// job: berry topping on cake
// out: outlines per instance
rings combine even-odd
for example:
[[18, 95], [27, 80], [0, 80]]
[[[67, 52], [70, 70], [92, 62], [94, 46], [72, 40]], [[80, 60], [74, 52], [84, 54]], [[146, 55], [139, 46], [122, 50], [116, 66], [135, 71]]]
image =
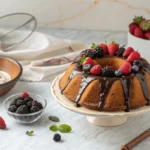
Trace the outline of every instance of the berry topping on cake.
[[1, 116], [0, 118], [0, 129], [6, 129], [6, 124], [3, 118]]
[[115, 70], [115, 76], [117, 77], [121, 77], [122, 76], [122, 72], [119, 70]]
[[92, 67], [92, 65], [90, 64], [85, 64], [83, 67], [83, 71], [85, 72], [89, 72]]
[[134, 53], [134, 49], [131, 47], [129, 47], [124, 51], [123, 56], [124, 57], [128, 57], [133, 51]]
[[126, 74], [125, 75], [130, 73], [131, 71], [131, 64], [129, 62], [125, 62], [119, 69], [122, 73], [122, 74]]
[[134, 33], [135, 36], [141, 38], [145, 37], [144, 36], [144, 34], [140, 27], [136, 27], [138, 28], [135, 28]]
[[143, 66], [143, 62], [139, 60], [134, 60], [133, 63], [133, 65], [136, 65], [140, 68], [144, 67]]
[[85, 60], [82, 64], [83, 67], [85, 64], [89, 64], [93, 66], [95, 65], [95, 63], [90, 57], [86, 57], [88, 58], [85, 58]]
[[90, 73], [93, 75], [100, 75], [102, 71], [102, 69], [100, 65], [96, 65], [94, 66], [90, 69]]
[[104, 54], [108, 54], [108, 49], [106, 44], [102, 43], [98, 45], [103, 48], [104, 52]]
[[29, 97], [29, 94], [27, 92], [23, 92], [22, 95], [23, 98], [25, 98]]
[[108, 77], [113, 77], [114, 75], [114, 71], [115, 71], [112, 67], [108, 66], [107, 66], [103, 68], [102, 71], [102, 75]]
[[127, 61], [132, 63], [134, 60], [139, 60], [140, 59], [140, 55], [138, 51], [135, 51], [131, 53], [127, 59]]
[[119, 45], [117, 44], [113, 41], [114, 42], [111, 42], [108, 46], [108, 51], [110, 55], [115, 55], [116, 53], [119, 49]]
[[124, 46], [122, 46], [122, 48], [121, 46], [117, 52], [116, 51], [116, 56], [122, 56], [125, 50]]
[[139, 67], [137, 65], [133, 65], [132, 67], [132, 71], [135, 73], [137, 73], [139, 71]]
[[104, 51], [102, 47], [98, 46], [96, 48], [95, 47], [93, 51], [95, 58], [99, 58], [104, 56]]
[[90, 50], [92, 49], [89, 49], [85, 50], [80, 53], [80, 57], [89, 57], [93, 59], [95, 58], [95, 56], [93, 52], [93, 51]]

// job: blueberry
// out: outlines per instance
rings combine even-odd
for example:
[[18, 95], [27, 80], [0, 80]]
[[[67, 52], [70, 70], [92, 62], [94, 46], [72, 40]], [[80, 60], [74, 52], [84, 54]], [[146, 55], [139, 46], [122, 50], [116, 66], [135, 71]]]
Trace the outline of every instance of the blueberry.
[[140, 68], [144, 67], [143, 66], [143, 62], [139, 60], [134, 60], [133, 62], [133, 66], [136, 65]]
[[54, 135], [53, 139], [55, 142], [59, 142], [61, 139], [61, 135], [57, 133], [55, 134]]
[[93, 66], [89, 64], [85, 64], [83, 67], [83, 71], [86, 72], [90, 71], [90, 70], [92, 67]]
[[122, 72], [119, 70], [115, 70], [115, 74], [117, 77], [121, 77], [122, 76]]
[[132, 71], [136, 73], [139, 71], [139, 67], [137, 65], [133, 65], [132, 67]]

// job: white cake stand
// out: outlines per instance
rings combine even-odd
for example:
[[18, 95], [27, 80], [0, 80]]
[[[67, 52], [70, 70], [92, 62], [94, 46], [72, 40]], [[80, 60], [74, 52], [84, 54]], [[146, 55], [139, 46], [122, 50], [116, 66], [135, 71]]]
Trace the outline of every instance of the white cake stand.
[[145, 106], [141, 108], [133, 110], [132, 110], [129, 112], [120, 111], [118, 112], [110, 112], [108, 111], [102, 112], [94, 110], [91, 110], [84, 107], [74, 107], [75, 103], [66, 98], [65, 96], [61, 94], [61, 91], [59, 87], [59, 81], [62, 75], [62, 74], [58, 76], [54, 79], [54, 80], [51, 87], [51, 92], [53, 96], [59, 104], [60, 104], [64, 107], [68, 109], [77, 113], [79, 113], [85, 115], [88, 121], [93, 124], [100, 126], [117, 126], [122, 124], [126, 122], [128, 117], [128, 116], [135, 115], [136, 115], [150, 111], [150, 106]]

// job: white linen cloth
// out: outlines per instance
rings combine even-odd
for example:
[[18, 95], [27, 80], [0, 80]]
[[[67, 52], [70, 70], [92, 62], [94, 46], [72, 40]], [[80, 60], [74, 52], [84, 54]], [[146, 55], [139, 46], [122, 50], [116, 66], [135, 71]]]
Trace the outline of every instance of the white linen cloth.
[[[32, 81], [39, 81], [46, 77], [58, 72], [65, 70], [74, 59], [79, 55], [80, 51], [88, 47], [87, 46], [87, 45], [81, 42], [68, 40], [66, 39], [59, 39], [52, 36], [43, 34], [39, 32], [34, 32], [28, 39], [14, 48], [10, 50], [6, 51], [1, 51], [0, 49], [0, 56], [8, 57], [20, 62], [20, 63], [23, 67], [23, 73], [21, 79], [21, 80]], [[23, 34], [23, 33], [24, 32], [20, 33]]]

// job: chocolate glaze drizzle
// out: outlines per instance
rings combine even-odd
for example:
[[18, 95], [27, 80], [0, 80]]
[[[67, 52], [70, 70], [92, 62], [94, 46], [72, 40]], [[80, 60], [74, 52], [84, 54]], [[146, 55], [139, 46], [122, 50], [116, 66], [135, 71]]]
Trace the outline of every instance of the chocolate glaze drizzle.
[[[122, 84], [123, 90], [124, 90], [125, 104], [127, 107], [127, 109], [125, 111], [129, 112], [130, 110], [130, 98], [132, 83], [134, 75], [135, 76], [137, 77], [141, 85], [144, 95], [148, 102], [148, 105], [150, 105], [150, 98], [148, 90], [147, 82], [146, 79], [145, 72], [148, 72], [150, 75], [150, 67], [148, 63], [143, 60], [142, 60], [144, 63], [144, 65], [142, 69], [136, 74], [131, 74], [130, 77], [126, 78], [125, 76], [120, 78], [114, 77], [110, 78], [88, 75], [85, 74], [77, 67], [74, 68], [68, 80], [68, 81], [64, 87], [61, 91], [62, 95], [65, 89], [66, 89], [70, 82], [76, 75], [81, 74], [82, 74], [82, 81], [80, 87], [79, 93], [77, 97], [76, 96], [75, 105], [77, 107], [79, 107], [78, 101], [79, 102], [83, 93], [89, 84], [93, 81], [98, 79], [100, 83], [100, 87], [101, 91], [100, 93], [99, 110], [101, 111], [103, 110], [104, 104], [107, 94], [109, 91], [112, 85], [116, 80], [120, 80]], [[76, 63], [77, 65], [77, 62], [73, 62]]]

